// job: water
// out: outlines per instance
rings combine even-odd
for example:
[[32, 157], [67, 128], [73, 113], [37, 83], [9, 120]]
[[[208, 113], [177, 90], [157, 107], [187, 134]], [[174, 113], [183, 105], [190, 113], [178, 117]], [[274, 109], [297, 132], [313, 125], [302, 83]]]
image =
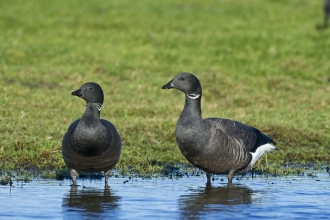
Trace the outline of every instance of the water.
[[99, 180], [92, 181], [79, 179], [78, 188], [71, 188], [69, 180], [60, 181], [52, 180], [35, 180], [28, 183], [15, 182], [14, 187], [6, 186], [0, 186], [0, 219], [84, 219], [234, 219], [275, 219], [330, 219], [330, 176], [324, 172], [312, 177], [304, 176], [274, 177], [269, 178], [261, 177], [254, 178], [246, 177], [234, 180], [234, 186], [228, 189], [225, 176], [219, 176], [210, 186], [206, 186], [206, 176], [184, 177], [176, 179], [162, 178], [154, 178], [150, 179], [134, 178], [124, 184], [129, 178], [110, 178], [109, 183], [110, 187], [105, 189], [103, 181]]

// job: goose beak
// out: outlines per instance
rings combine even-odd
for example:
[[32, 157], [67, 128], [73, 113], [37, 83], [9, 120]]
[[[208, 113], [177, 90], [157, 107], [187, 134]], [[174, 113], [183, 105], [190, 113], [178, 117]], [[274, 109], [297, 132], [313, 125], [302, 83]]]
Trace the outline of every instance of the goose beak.
[[167, 84], [162, 87], [162, 89], [169, 89], [174, 88], [173, 81], [172, 79], [171, 81], [167, 83]]
[[72, 95], [80, 97], [82, 96], [81, 89], [79, 89], [75, 91], [70, 94]]

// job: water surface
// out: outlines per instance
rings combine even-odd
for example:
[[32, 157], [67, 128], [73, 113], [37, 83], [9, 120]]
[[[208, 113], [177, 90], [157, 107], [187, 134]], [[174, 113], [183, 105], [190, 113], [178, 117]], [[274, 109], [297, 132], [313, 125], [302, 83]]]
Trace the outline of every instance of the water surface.
[[103, 180], [78, 180], [79, 187], [74, 188], [70, 187], [71, 182], [67, 180], [62, 181], [37, 179], [28, 183], [14, 182], [13, 187], [8, 186], [0, 186], [0, 219], [124, 219], [230, 219], [235, 218], [254, 219], [258, 218], [263, 219], [330, 219], [330, 179], [328, 174], [324, 172], [313, 176], [265, 177], [250, 178], [252, 176], [235, 179], [233, 187], [228, 187], [226, 183], [226, 176], [219, 176], [211, 185], [207, 185], [205, 176], [184, 177], [176, 179], [164, 178], [154, 178], [148, 179], [134, 178], [126, 182], [129, 178], [116, 178], [112, 177], [109, 181], [109, 187], [104, 187]]

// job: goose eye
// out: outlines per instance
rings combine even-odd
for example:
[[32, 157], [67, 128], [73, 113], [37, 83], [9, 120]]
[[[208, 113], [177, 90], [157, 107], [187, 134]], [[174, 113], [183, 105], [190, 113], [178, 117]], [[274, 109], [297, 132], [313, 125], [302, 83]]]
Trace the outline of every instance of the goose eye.
[[89, 87], [89, 90], [93, 90], [93, 88], [91, 87]]
[[184, 77], [180, 77], [179, 79], [180, 81], [184, 81]]

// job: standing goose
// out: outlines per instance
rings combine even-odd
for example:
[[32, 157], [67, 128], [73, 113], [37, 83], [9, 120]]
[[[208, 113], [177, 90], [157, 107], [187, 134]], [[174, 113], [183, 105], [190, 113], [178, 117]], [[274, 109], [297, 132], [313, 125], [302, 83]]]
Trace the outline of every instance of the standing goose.
[[178, 145], [182, 153], [190, 163], [206, 172], [208, 183], [212, 173], [221, 174], [228, 174], [228, 184], [231, 184], [233, 177], [237, 174], [241, 174], [251, 169], [256, 162], [263, 154], [277, 150], [275, 146], [276, 142], [255, 128], [243, 124], [239, 122], [228, 119], [214, 118], [209, 118], [203, 119], [201, 112], [201, 104], [202, 90], [200, 82], [195, 75], [189, 73], [183, 72], [174, 77], [172, 80], [162, 87], [162, 89], [169, 89], [174, 88], [183, 92], [186, 96], [184, 108], [177, 122], [175, 134]]
[[86, 101], [86, 109], [82, 117], [71, 124], [63, 138], [62, 145], [62, 152], [65, 163], [71, 169], [70, 172], [74, 187], [76, 184], [76, 180], [79, 175], [76, 170], [95, 172], [104, 171], [106, 186], [112, 168], [114, 168], [120, 157], [122, 145], [121, 138], [113, 124], [106, 120], [100, 118], [100, 114], [104, 99], [103, 90], [97, 83], [89, 82], [81, 86], [81, 88], [71, 93], [72, 95], [80, 97]]

